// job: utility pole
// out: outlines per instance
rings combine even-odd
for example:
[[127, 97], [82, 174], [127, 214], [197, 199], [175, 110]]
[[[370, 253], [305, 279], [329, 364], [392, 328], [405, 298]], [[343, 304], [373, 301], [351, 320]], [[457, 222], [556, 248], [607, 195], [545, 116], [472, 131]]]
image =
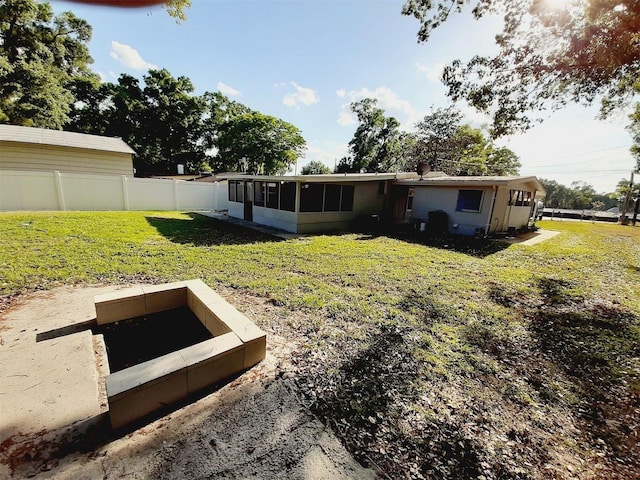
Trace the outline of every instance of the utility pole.
[[631, 171], [631, 173], [628, 191], [626, 195], [622, 213], [620, 218], [623, 225], [627, 223], [627, 212], [629, 208], [631, 200], [631, 195], [633, 190], [634, 180], [634, 171]]

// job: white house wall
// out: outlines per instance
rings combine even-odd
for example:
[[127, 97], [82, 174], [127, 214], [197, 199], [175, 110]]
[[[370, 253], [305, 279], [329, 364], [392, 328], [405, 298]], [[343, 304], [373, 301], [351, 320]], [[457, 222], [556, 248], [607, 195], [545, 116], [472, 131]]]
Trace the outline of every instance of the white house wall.
[[[294, 233], [299, 233], [296, 228], [296, 213], [290, 211], [273, 209], [262, 207], [253, 206], [253, 222]], [[240, 203], [237, 203], [237, 205], [244, 206]]]
[[[485, 230], [490, 213], [493, 197], [493, 187], [452, 187], [416, 186], [414, 192], [414, 197], [411, 218], [417, 220], [428, 221], [429, 212], [441, 210], [448, 214], [448, 232], [473, 236], [478, 228]], [[483, 190], [480, 212], [457, 212], [456, 208], [459, 190], [468, 190]]]
[[508, 186], [503, 186], [499, 187], [491, 225], [490, 233], [502, 232], [506, 231], [510, 228], [520, 229], [528, 226], [532, 209], [532, 205], [526, 206], [509, 206], [510, 190], [522, 190], [531, 192], [532, 202], [534, 202], [535, 192], [535, 187], [529, 182], [513, 182]]
[[227, 214], [232, 217], [242, 219], [244, 219], [244, 204], [240, 202], [228, 201]]
[[[351, 226], [354, 220], [363, 215], [372, 214], [381, 214], [384, 206], [384, 195], [378, 195], [378, 181], [370, 181], [368, 182], [331, 182], [337, 184], [354, 186], [353, 210], [348, 212], [302, 212], [298, 213], [253, 205], [253, 222], [295, 233], [311, 233], [316, 232], [347, 229]], [[228, 201], [228, 215], [235, 218], [244, 219], [244, 203]], [[299, 201], [295, 202], [299, 205]]]

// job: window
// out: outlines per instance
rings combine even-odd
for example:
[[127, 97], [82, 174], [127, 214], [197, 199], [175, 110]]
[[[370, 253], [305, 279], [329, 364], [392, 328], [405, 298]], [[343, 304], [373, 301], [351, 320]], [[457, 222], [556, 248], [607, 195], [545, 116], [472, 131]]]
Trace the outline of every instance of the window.
[[228, 183], [228, 201], [238, 202], [242, 203], [244, 198], [243, 191], [244, 186], [242, 181], [230, 180]]
[[325, 184], [319, 183], [307, 183], [301, 185], [300, 212], [319, 212], [323, 211], [324, 190]]
[[301, 185], [300, 212], [322, 212], [353, 211], [354, 193], [354, 186], [348, 185], [313, 183], [309, 183]]
[[481, 208], [481, 204], [482, 200], [483, 192], [482, 190], [459, 190], [456, 208], [456, 211], [471, 212], [479, 212]]
[[280, 209], [288, 211], [295, 211], [296, 189], [296, 182], [282, 182], [280, 186]]
[[324, 211], [340, 211], [341, 191], [341, 185], [331, 184], [326, 184], [325, 191], [325, 196]]
[[266, 208], [279, 209], [279, 182], [266, 182]]
[[236, 181], [236, 201], [241, 203], [244, 202], [244, 182], [240, 181]]
[[514, 206], [527, 206], [527, 207], [531, 206], [532, 193], [528, 191], [516, 190], [510, 190], [510, 198], [509, 205]]
[[414, 188], [409, 188], [408, 193], [406, 210], [408, 211], [412, 211], [413, 204], [414, 198]]
[[348, 185], [342, 185], [342, 199], [340, 209], [342, 211], [353, 211], [354, 195], [354, 186]]
[[379, 181], [378, 184], [378, 195], [385, 195], [386, 191], [386, 181]]
[[254, 182], [254, 204], [257, 206], [264, 206], [265, 202], [264, 182]]

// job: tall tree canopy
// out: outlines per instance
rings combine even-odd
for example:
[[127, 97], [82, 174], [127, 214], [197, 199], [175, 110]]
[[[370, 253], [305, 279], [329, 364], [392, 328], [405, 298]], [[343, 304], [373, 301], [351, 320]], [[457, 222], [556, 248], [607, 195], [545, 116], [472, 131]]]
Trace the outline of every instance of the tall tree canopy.
[[384, 110], [376, 106], [378, 100], [371, 98], [366, 98], [351, 104], [351, 109], [356, 115], [358, 122], [358, 126], [352, 139], [349, 143], [351, 158], [341, 160], [339, 171], [366, 172], [386, 172], [395, 170], [403, 159], [403, 148], [404, 136], [399, 129], [400, 123], [393, 117], [386, 117]]
[[285, 173], [303, 153], [307, 145], [298, 128], [283, 120], [256, 112], [248, 112], [234, 117], [220, 126], [217, 140], [218, 156], [220, 164], [230, 166], [232, 170], [243, 171], [250, 173], [271, 175]]
[[412, 157], [416, 163], [424, 162], [430, 165], [434, 169], [442, 171], [450, 175], [516, 175], [521, 165], [516, 154], [507, 148], [503, 147], [498, 147], [479, 130], [462, 123], [462, 114], [453, 107], [449, 107], [434, 110], [416, 124], [416, 141]]
[[550, 107], [558, 108], [570, 102], [588, 104], [603, 98], [601, 113], [605, 116], [634, 98], [640, 91], [640, 43], [637, 36], [640, 31], [640, 3], [636, 0], [567, 0], [561, 3], [544, 0], [407, 0], [402, 13], [416, 17], [422, 23], [418, 33], [419, 41], [427, 41], [432, 31], [469, 3], [473, 6], [473, 14], [477, 19], [490, 14], [501, 14], [504, 20], [504, 30], [495, 38], [500, 51], [493, 57], [474, 56], [467, 64], [457, 59], [445, 68], [443, 78], [449, 97], [455, 100], [463, 99], [476, 108], [493, 116], [493, 135], [498, 136], [529, 128], [532, 124], [532, 114]]
[[[546, 195], [544, 201], [545, 206], [552, 208], [575, 209], [585, 209], [602, 210], [617, 206], [621, 207], [620, 200], [625, 195], [618, 193], [598, 194], [590, 184], [580, 181], [576, 181], [572, 182], [570, 187], [561, 184], [554, 180], [540, 179], [546, 190]], [[626, 182], [628, 186], [628, 181], [623, 180], [619, 185]]]
[[92, 29], [88, 23], [69, 12], [54, 16], [50, 5], [38, 3], [32, 0], [0, 0], [0, 121], [17, 125], [61, 129], [67, 120], [74, 97], [72, 89], [74, 82], [84, 78], [96, 77], [90, 71], [88, 65], [92, 62], [87, 45], [91, 37]]
[[194, 86], [187, 77], [174, 77], [165, 69], [149, 71], [143, 78], [144, 86], [133, 76], [123, 73], [116, 83], [107, 83], [96, 86], [85, 84], [78, 91], [78, 96], [68, 128], [80, 132], [122, 137], [135, 151], [134, 165], [138, 174], [176, 174], [178, 164], [185, 165], [188, 171], [199, 171], [206, 162], [202, 120], [206, 105], [202, 98], [193, 95]]
[[308, 164], [302, 167], [301, 172], [302, 175], [331, 174], [331, 169], [321, 162], [315, 160], [308, 163]]

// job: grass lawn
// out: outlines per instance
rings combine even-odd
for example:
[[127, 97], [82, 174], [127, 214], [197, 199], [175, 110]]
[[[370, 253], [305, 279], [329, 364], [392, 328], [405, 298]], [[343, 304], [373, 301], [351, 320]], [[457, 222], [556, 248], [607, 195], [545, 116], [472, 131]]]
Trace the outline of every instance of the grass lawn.
[[470, 239], [420, 240], [401, 235], [393, 237], [362, 234], [319, 235], [284, 242], [194, 214], [158, 212], [0, 213], [0, 293], [5, 301], [23, 292], [72, 284], [162, 282], [201, 277], [209, 285], [268, 299], [280, 313], [274, 318], [256, 319], [266, 330], [279, 333], [294, 342], [298, 384], [314, 412], [330, 425], [357, 459], [380, 470], [382, 476], [421, 478], [640, 478], [640, 228], [582, 222], [540, 222], [541, 227], [563, 232], [554, 239], [531, 247]]

